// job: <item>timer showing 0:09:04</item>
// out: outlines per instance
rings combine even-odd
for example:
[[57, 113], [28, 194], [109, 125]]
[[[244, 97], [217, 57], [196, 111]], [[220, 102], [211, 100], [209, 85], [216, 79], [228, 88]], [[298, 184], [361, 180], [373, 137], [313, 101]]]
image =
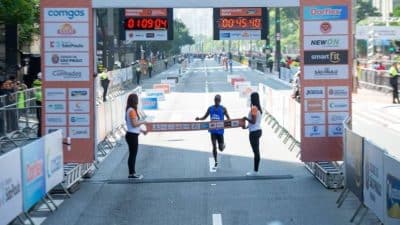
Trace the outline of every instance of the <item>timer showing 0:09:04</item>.
[[168, 19], [166, 18], [160, 18], [140, 17], [129, 17], [131, 18], [126, 18], [125, 21], [124, 25], [126, 30], [164, 30], [168, 29]]
[[234, 17], [226, 18], [228, 17], [224, 17], [219, 19], [219, 28], [222, 29], [262, 29], [262, 19], [259, 17]]

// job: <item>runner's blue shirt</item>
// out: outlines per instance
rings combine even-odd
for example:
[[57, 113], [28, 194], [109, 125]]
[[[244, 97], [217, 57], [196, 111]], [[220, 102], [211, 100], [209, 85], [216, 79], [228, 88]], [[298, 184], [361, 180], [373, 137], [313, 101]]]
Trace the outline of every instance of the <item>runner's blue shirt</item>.
[[[213, 105], [214, 106], [210, 106], [209, 109], [210, 117], [211, 121], [223, 121], [224, 119], [224, 107], [220, 105], [216, 107]], [[213, 130], [209, 130], [210, 133], [215, 134], [224, 134], [224, 129], [217, 129]]]

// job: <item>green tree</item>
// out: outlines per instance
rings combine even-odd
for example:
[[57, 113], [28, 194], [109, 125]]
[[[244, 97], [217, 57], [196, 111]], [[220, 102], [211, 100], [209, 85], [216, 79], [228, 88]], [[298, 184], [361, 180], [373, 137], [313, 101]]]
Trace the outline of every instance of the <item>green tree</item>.
[[398, 6], [394, 8], [392, 16], [396, 17], [400, 17], [400, 6]]
[[378, 8], [373, 7], [371, 2], [366, 2], [361, 0], [357, 0], [356, 11], [357, 9], [357, 18], [356, 23], [360, 22], [361, 21], [370, 16], [381, 16], [381, 13], [376, 9]]

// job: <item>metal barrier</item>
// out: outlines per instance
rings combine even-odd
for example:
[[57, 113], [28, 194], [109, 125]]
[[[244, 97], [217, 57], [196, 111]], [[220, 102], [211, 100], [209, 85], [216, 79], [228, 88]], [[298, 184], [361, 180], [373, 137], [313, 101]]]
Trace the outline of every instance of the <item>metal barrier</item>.
[[363, 68], [362, 70], [361, 68], [361, 73], [359, 79], [359, 84], [362, 86], [367, 88], [385, 92], [391, 92], [392, 88], [390, 84], [390, 80], [389, 71], [385, 70], [381, 70], [369, 69]]

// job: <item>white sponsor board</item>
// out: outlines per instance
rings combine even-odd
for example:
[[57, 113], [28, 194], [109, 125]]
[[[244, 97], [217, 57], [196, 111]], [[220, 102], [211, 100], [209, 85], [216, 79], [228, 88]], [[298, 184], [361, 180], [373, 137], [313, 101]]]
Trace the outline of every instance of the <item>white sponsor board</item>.
[[64, 172], [63, 149], [63, 139], [62, 132], [63, 131], [59, 130], [48, 134], [44, 137], [45, 159], [46, 181], [46, 192], [48, 192], [63, 181], [64, 177]]
[[48, 66], [88, 66], [89, 64], [89, 53], [46, 53], [45, 56], [45, 65]]
[[89, 18], [89, 13], [88, 8], [45, 8], [44, 11], [44, 21], [47, 22], [62, 22], [66, 21], [73, 22], [88, 22]]
[[168, 79], [164, 79], [159, 83], [165, 84], [169, 84], [171, 88], [175, 87], [176, 83], [175, 84], [175, 80]]
[[234, 87], [235, 91], [239, 91], [239, 86], [251, 86], [251, 82], [247, 81], [237, 81], [239, 82], [235, 82]]
[[348, 79], [349, 75], [349, 69], [348, 65], [325, 65], [321, 66], [311, 65], [307, 65], [309, 66], [304, 66], [304, 79], [306, 80], [310, 80], [339, 79]]
[[77, 23], [61, 22], [59, 23], [44, 23], [44, 33], [45, 37], [88, 37], [89, 35], [89, 24], [87, 23]]
[[68, 90], [68, 94], [69, 100], [89, 100], [90, 94], [89, 88], [69, 88]]
[[325, 125], [308, 125], [304, 126], [305, 131], [305, 135], [303, 136], [311, 138], [318, 137], [325, 137]]
[[340, 124], [346, 119], [349, 114], [348, 112], [328, 112], [328, 123], [331, 124]]
[[48, 81], [89, 81], [89, 68], [87, 67], [46, 67], [45, 70], [45, 80]]
[[337, 35], [341, 34], [342, 35], [347, 34], [349, 33], [348, 26], [349, 22], [346, 20], [342, 20], [344, 21], [304, 21], [304, 35]]
[[220, 38], [220, 40], [261, 40], [261, 30], [220, 30], [219, 36]]
[[304, 50], [330, 50], [345, 49], [347, 50], [349, 46], [348, 40], [348, 36], [346, 35], [331, 35], [327, 36], [304, 36]]
[[57, 38], [45, 38], [44, 41], [45, 46], [44, 47], [46, 52], [54, 52], [56, 51], [61, 52], [59, 51], [66, 52], [74, 52], [85, 51], [89, 51], [89, 42], [88, 38], [61, 38], [63, 39]]
[[89, 101], [69, 101], [69, 113], [89, 113], [90, 111], [90, 105]]
[[325, 87], [321, 86], [307, 86], [309, 87], [304, 87], [304, 97], [305, 99], [316, 98], [325, 98]]
[[349, 87], [347, 86], [330, 86], [327, 88], [328, 98], [349, 98]]
[[47, 126], [66, 126], [67, 122], [66, 119], [66, 114], [46, 114], [45, 117], [45, 121]]
[[325, 113], [323, 112], [316, 112], [312, 113], [304, 113], [305, 117], [305, 121], [303, 122], [307, 125], [320, 124], [325, 124]]
[[163, 41], [168, 40], [168, 35], [167, 30], [136, 30], [132, 31], [126, 31], [126, 41], [144, 41], [148, 40], [159, 41]]
[[232, 79], [237, 78], [242, 78], [242, 76], [240, 75], [227, 75], [227, 82], [230, 83], [232, 82]]
[[325, 100], [323, 99], [311, 99], [307, 100], [304, 100], [304, 111], [307, 112], [318, 112], [325, 111]]
[[349, 111], [349, 100], [347, 99], [329, 99], [328, 102], [328, 111]]
[[69, 134], [71, 138], [78, 139], [89, 139], [90, 137], [90, 131], [89, 127], [69, 127]]
[[62, 136], [64, 138], [68, 137], [67, 136], [66, 133], [67, 135], [66, 131], [66, 127], [45, 127], [45, 133], [48, 134], [54, 132], [58, 130], [61, 130]]
[[46, 88], [44, 92], [45, 92], [45, 99], [48, 100], [66, 100], [66, 89], [64, 88]]
[[356, 39], [363, 39], [368, 40], [372, 34], [375, 40], [396, 40], [399, 38], [400, 34], [400, 27], [398, 26], [387, 26], [389, 27], [383, 26], [371, 26], [373, 27], [367, 26], [363, 26], [357, 25], [356, 30]]
[[157, 97], [157, 100], [160, 101], [165, 101], [165, 95], [164, 91], [160, 90], [153, 89], [149, 89], [145, 91], [147, 97]]
[[343, 125], [341, 124], [336, 124], [334, 125], [328, 125], [328, 137], [342, 137], [343, 135]]
[[21, 176], [22, 178], [21, 167], [21, 153], [19, 148], [17, 148], [4, 154], [0, 156], [0, 175], [0, 224], [4, 225], [8, 224], [15, 218], [23, 211], [22, 187], [22, 183]]
[[90, 119], [89, 114], [69, 114], [69, 124], [73, 126], [88, 126], [90, 123]]
[[384, 214], [385, 218], [383, 223], [386, 225], [398, 225], [400, 222], [400, 164], [399, 159], [393, 158], [391, 156], [385, 155], [384, 158], [384, 182], [383, 180], [384, 188], [383, 187], [385, 199], [384, 204]]
[[382, 221], [384, 221], [384, 192], [384, 167], [383, 163], [384, 159], [384, 151], [380, 149], [376, 146], [368, 141], [364, 141], [364, 163], [363, 167], [364, 171], [364, 189], [363, 187], [364, 195], [364, 202], [367, 207], [374, 212], [377, 217]]
[[46, 113], [66, 113], [66, 102], [64, 101], [47, 101], [46, 99], [45, 106]]

